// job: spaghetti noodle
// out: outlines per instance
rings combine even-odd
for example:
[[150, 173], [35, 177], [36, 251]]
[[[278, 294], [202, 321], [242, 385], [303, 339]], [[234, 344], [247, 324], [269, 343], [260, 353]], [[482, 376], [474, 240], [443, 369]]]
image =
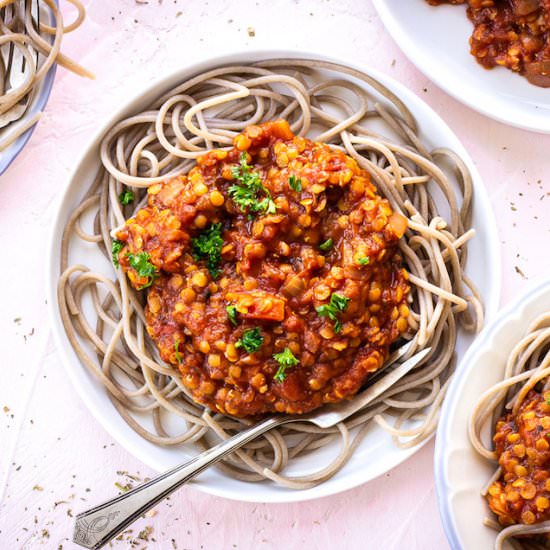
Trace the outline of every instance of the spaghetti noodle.
[[[174, 367], [163, 363], [146, 330], [143, 293], [134, 292], [120, 269], [115, 278], [70, 261], [75, 239], [97, 248], [110, 260], [112, 237], [130, 215], [145, 204], [148, 187], [190, 170], [196, 158], [214, 148], [230, 148], [234, 137], [248, 126], [275, 119], [287, 119], [293, 132], [341, 149], [369, 172], [381, 195], [389, 200], [393, 210], [407, 217], [409, 227], [399, 246], [410, 278], [411, 288], [407, 358], [428, 345], [433, 348], [426, 361], [374, 403], [333, 429], [322, 430], [310, 425], [294, 425], [273, 431], [226, 459], [219, 467], [231, 477], [252, 482], [270, 479], [283, 486], [299, 489], [311, 487], [332, 476], [345, 464], [370, 428], [377, 424], [390, 432], [397, 446], [412, 447], [429, 437], [436, 427], [440, 406], [455, 366], [454, 349], [459, 328], [473, 333], [482, 326], [483, 310], [476, 289], [465, 273], [467, 243], [471, 237], [472, 181], [465, 164], [448, 149], [429, 150], [420, 140], [415, 120], [402, 102], [379, 82], [364, 73], [331, 62], [308, 59], [288, 59], [221, 67], [195, 76], [162, 95], [145, 110], [117, 123], [103, 138], [100, 149], [101, 166], [92, 185], [68, 221], [64, 231], [58, 297], [65, 331], [82, 363], [104, 385], [121, 416], [141, 436], [158, 445], [197, 444], [201, 449], [210, 446], [214, 436], [225, 439], [250, 422], [217, 414], [194, 403]], [[286, 476], [283, 469], [295, 458], [340, 439], [342, 448], [335, 459], [317, 471], [301, 477]], [[185, 427], [179, 434], [168, 434], [166, 417], [177, 415]], [[129, 207], [119, 204], [118, 196], [129, 189], [137, 198]], [[154, 429], [147, 429], [142, 421], [144, 414], [151, 418]], [[93, 229], [84, 230], [85, 220], [93, 217]]]

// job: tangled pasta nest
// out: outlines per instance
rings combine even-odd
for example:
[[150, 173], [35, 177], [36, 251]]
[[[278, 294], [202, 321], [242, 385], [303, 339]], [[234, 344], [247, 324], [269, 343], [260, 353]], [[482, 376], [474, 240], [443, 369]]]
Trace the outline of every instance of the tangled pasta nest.
[[[289, 488], [309, 488], [326, 480], [343, 467], [368, 431], [377, 425], [390, 433], [399, 447], [414, 447], [434, 433], [442, 401], [455, 365], [454, 349], [459, 329], [475, 333], [483, 323], [483, 309], [476, 289], [465, 273], [467, 243], [471, 237], [472, 180], [464, 162], [448, 149], [431, 150], [421, 141], [414, 117], [393, 93], [367, 74], [330, 62], [308, 59], [288, 59], [222, 67], [198, 74], [163, 94], [145, 109], [117, 123], [103, 138], [100, 149], [101, 166], [95, 179], [67, 222], [62, 243], [61, 275], [58, 288], [60, 309], [66, 332], [81, 362], [105, 387], [119, 413], [136, 432], [155, 444], [169, 446], [194, 443], [200, 448], [209, 447], [216, 438], [226, 439], [250, 423], [214, 413], [192, 402], [175, 368], [163, 363], [146, 331], [143, 294], [132, 291], [122, 271], [99, 272], [71, 260], [73, 247], [85, 245], [92, 255], [101, 253], [110, 260], [112, 233], [146, 201], [146, 187], [190, 170], [196, 158], [212, 148], [230, 148], [234, 137], [249, 125], [277, 119], [288, 119], [293, 132], [341, 149], [371, 174], [380, 194], [408, 219], [408, 229], [399, 246], [412, 283], [410, 324], [412, 329], [405, 358], [430, 345], [432, 349], [425, 361], [373, 403], [332, 429], [320, 429], [305, 423], [275, 429], [224, 460], [218, 467], [234, 478], [247, 481], [271, 480]], [[283, 471], [295, 458], [340, 440], [340, 450], [334, 459], [308, 475], [293, 477]], [[117, 197], [128, 188], [137, 196], [132, 205], [122, 206]], [[183, 429], [174, 435], [167, 426], [167, 417], [177, 417]], [[93, 217], [93, 229], [84, 230], [85, 218]], [[147, 429], [145, 418], [152, 420], [152, 429]]]

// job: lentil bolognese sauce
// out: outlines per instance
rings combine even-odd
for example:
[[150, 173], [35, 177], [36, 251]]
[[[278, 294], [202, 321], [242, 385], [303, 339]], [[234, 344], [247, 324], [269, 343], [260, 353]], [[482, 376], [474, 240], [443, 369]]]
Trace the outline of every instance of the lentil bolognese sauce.
[[[450, 150], [425, 146], [413, 116], [392, 92], [367, 74], [332, 62], [312, 59], [288, 59], [219, 67], [189, 78], [138, 112], [114, 125], [101, 140], [98, 172], [67, 224], [63, 235], [58, 300], [66, 334], [83, 365], [104, 386], [121, 417], [141, 436], [158, 445], [196, 443], [203, 448], [248, 426], [250, 416], [282, 412], [302, 413], [329, 402], [350, 398], [385, 359], [391, 346], [406, 346], [403, 361], [428, 346], [432, 349], [424, 361], [382, 396], [334, 428], [324, 429], [297, 424], [273, 430], [217, 466], [232, 477], [247, 481], [271, 480], [282, 486], [299, 489], [314, 486], [338, 472], [370, 429], [386, 430], [399, 447], [414, 447], [432, 434], [455, 364], [454, 347], [460, 332], [476, 332], [484, 321], [481, 301], [465, 270], [468, 243], [472, 236], [472, 180], [464, 163]], [[329, 462], [304, 476], [291, 476], [284, 471], [289, 462], [324, 445], [341, 447]], [[81, 245], [110, 263], [104, 270], [76, 252]]]
[[[197, 165], [186, 175], [148, 188], [149, 204], [137, 212], [116, 235], [123, 244], [117, 258], [137, 290], [150, 283], [146, 314], [148, 332], [158, 345], [162, 359], [178, 367], [194, 398], [215, 410], [237, 416], [255, 415], [268, 412], [302, 413], [355, 395], [369, 374], [380, 368], [392, 343], [407, 330], [409, 286], [397, 245], [408, 224], [403, 214], [394, 213], [388, 201], [378, 196], [368, 174], [352, 158], [323, 144], [292, 135], [288, 122], [282, 120], [249, 127], [235, 138], [231, 151], [214, 150], [197, 159]], [[155, 281], [148, 273], [144, 278], [129, 259], [144, 253], [155, 268]], [[197, 252], [196, 242], [215, 233], [218, 241], [210, 243], [207, 262]]]
[[[471, 417], [470, 435], [473, 446], [480, 455], [497, 463], [496, 471], [482, 492], [498, 521], [486, 520], [488, 525], [501, 531], [496, 539], [495, 550], [502, 550], [507, 539], [516, 548], [547, 548], [550, 538], [550, 314], [546, 313], [535, 319], [527, 332], [514, 348], [507, 362], [504, 379], [485, 392], [480, 399]], [[493, 448], [488, 448], [483, 441], [481, 434], [488, 421], [493, 423]]]
[[475, 28], [470, 39], [471, 53], [481, 65], [488, 69], [500, 66], [505, 67], [526, 77], [532, 84], [543, 87], [550, 87], [550, 2], [546, 0], [427, 0], [430, 5], [453, 4], [468, 4], [467, 13]]

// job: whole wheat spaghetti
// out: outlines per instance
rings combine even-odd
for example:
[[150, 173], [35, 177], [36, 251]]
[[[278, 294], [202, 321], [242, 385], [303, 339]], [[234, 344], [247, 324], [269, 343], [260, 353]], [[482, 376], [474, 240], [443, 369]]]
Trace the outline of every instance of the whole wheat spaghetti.
[[[146, 331], [143, 293], [134, 293], [121, 270], [100, 273], [72, 261], [72, 248], [77, 240], [99, 250], [110, 260], [113, 233], [147, 200], [145, 190], [151, 185], [189, 171], [197, 157], [214, 148], [230, 148], [234, 137], [248, 126], [275, 119], [287, 119], [293, 132], [341, 149], [371, 174], [380, 194], [388, 199], [393, 209], [407, 216], [409, 227], [399, 246], [412, 283], [407, 358], [428, 345], [433, 349], [427, 360], [377, 401], [333, 429], [322, 430], [307, 424], [276, 429], [225, 460], [219, 467], [230, 476], [247, 481], [272, 480], [281, 485], [298, 489], [311, 487], [331, 477], [346, 463], [368, 430], [377, 424], [391, 433], [397, 446], [413, 447], [434, 433], [442, 400], [455, 366], [454, 348], [459, 329], [475, 333], [483, 323], [483, 310], [478, 294], [465, 273], [467, 243], [475, 235], [471, 225], [472, 203], [472, 179], [463, 161], [447, 149], [430, 149], [420, 140], [415, 119], [399, 99], [383, 85], [364, 73], [330, 62], [306, 59], [286, 59], [222, 67], [198, 74], [163, 94], [143, 111], [135, 113], [113, 126], [104, 136], [100, 149], [101, 167], [82, 200], [67, 222], [62, 243], [61, 275], [58, 290], [60, 309], [67, 335], [82, 363], [105, 387], [119, 413], [139, 435], [159, 445], [177, 445], [193, 443], [203, 448], [242, 429], [248, 422], [212, 412], [192, 402], [175, 368], [162, 362]], [[309, 475], [291, 478], [284, 469], [295, 458], [333, 442], [341, 445], [337, 457]], [[176, 415], [182, 427], [179, 433], [168, 432], [166, 417]], [[130, 206], [121, 206], [118, 196], [131, 189], [137, 198]], [[145, 415], [152, 418], [154, 429], [146, 429], [141, 421]], [[93, 229], [84, 230], [84, 219], [93, 216]]]

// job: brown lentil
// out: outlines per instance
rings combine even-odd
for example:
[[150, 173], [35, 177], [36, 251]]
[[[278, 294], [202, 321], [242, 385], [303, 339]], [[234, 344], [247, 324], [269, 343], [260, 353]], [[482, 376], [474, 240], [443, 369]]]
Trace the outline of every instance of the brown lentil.
[[475, 28], [470, 39], [471, 53], [481, 65], [487, 68], [502, 66], [523, 75], [534, 85], [550, 88], [550, 0], [427, 0], [430, 5], [451, 4], [468, 4], [467, 13]]
[[[409, 285], [397, 244], [407, 227], [405, 218], [393, 212], [388, 201], [379, 197], [368, 173], [340, 151], [293, 135], [285, 120], [249, 127], [234, 140], [235, 148], [226, 152], [212, 151], [197, 159], [197, 163], [188, 174], [151, 187], [148, 205], [136, 213], [116, 236], [125, 243], [119, 259], [133, 286], [139, 288], [139, 277], [129, 264], [125, 255], [147, 251], [159, 274], [149, 291], [146, 313], [147, 327], [164, 360], [177, 366], [194, 399], [216, 411], [239, 416], [257, 415], [269, 412], [305, 413], [323, 404], [351, 398], [387, 357], [390, 345], [408, 329]], [[278, 209], [268, 214], [243, 212], [229, 195], [234, 169], [239, 163], [242, 151], [253, 171], [258, 173]], [[193, 259], [191, 240], [212, 223], [222, 223], [221, 274], [214, 280], [202, 260]], [[335, 331], [334, 321], [317, 313], [316, 308], [328, 303], [333, 292], [350, 299], [345, 310], [338, 313], [342, 331]], [[288, 348], [301, 363], [286, 370], [284, 381], [274, 380], [279, 365], [272, 356]], [[250, 353], [239, 342], [246, 330], [259, 328], [263, 341], [260, 348]], [[301, 180], [301, 192], [289, 188], [290, 175]], [[226, 307], [235, 306], [236, 325], [230, 321]], [[333, 244], [330, 250], [319, 250], [319, 245], [331, 238]], [[367, 265], [357, 265], [355, 257], [370, 257]], [[177, 360], [175, 342], [180, 343]]]
[[547, 441], [550, 434], [550, 405], [546, 402], [550, 397], [550, 390], [543, 395], [532, 390], [526, 397], [515, 415], [511, 413], [501, 418], [497, 423], [494, 437], [495, 449], [498, 455], [502, 473], [501, 477], [489, 487], [487, 498], [491, 509], [498, 517], [500, 523], [505, 526], [517, 523], [534, 524], [550, 519], [550, 446]]

